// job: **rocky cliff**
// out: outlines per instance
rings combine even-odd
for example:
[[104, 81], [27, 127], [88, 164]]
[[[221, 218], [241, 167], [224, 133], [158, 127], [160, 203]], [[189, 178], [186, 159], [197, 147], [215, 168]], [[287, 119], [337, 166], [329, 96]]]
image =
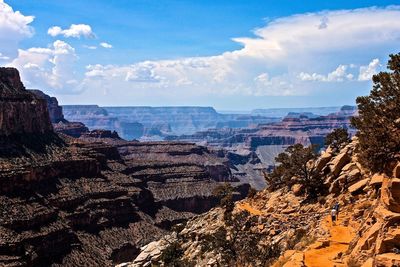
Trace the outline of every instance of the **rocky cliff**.
[[[173, 235], [169, 235], [144, 247], [136, 260], [123, 266], [144, 266], [149, 263], [157, 264], [161, 259], [169, 259], [164, 252], [171, 251], [173, 243], [175, 251], [180, 252], [175, 260], [193, 262], [199, 266], [224, 266], [224, 250], [235, 248], [234, 252], [244, 253], [241, 249], [247, 246], [246, 236], [259, 236], [258, 243], [252, 245], [253, 251], [260, 246], [268, 248], [266, 255], [249, 254], [246, 262], [251, 266], [260, 266], [262, 260], [269, 263], [263, 266], [374, 266], [400, 266], [400, 241], [399, 237], [400, 209], [400, 163], [393, 165], [393, 173], [389, 176], [378, 173], [371, 173], [360, 164], [358, 158], [358, 141], [354, 137], [352, 142], [336, 152], [328, 148], [317, 160], [308, 163], [309, 168], [315, 168], [324, 180], [326, 193], [316, 201], [309, 201], [301, 195], [302, 185], [296, 184], [290, 189], [284, 188], [273, 192], [263, 191], [236, 204], [233, 214], [242, 214], [243, 227], [239, 230], [226, 219], [223, 209], [217, 208], [190, 220]], [[332, 222], [329, 214], [335, 203], [340, 203], [337, 223]], [[243, 235], [240, 247], [228, 242], [231, 238]], [[219, 242], [214, 248], [209, 242]], [[240, 258], [237, 254], [234, 260], [237, 264]], [[233, 247], [222, 247], [221, 244], [227, 244]]]
[[19, 72], [13, 68], [0, 68], [0, 136], [7, 136], [19, 134], [37, 134], [44, 133], [48, 131], [52, 131], [52, 126], [50, 122], [46, 101], [43, 99], [38, 97], [31, 92], [27, 91], [20, 80]]
[[39, 90], [28, 90], [34, 94], [39, 98], [46, 100], [47, 105], [50, 118], [51, 122], [53, 123], [66, 122], [65, 117], [64, 119], [63, 111], [61, 106], [59, 106], [58, 101], [55, 97], [51, 97], [48, 95]]
[[[0, 266], [112, 266], [118, 263], [131, 260], [140, 252], [140, 247], [167, 234], [172, 226], [214, 206], [217, 200], [211, 195], [211, 190], [221, 182], [235, 183], [235, 179], [230, 171], [228, 160], [201, 146], [183, 143], [146, 143], [130, 142], [120, 139], [116, 133], [105, 131], [86, 132], [79, 138], [53, 133], [46, 101], [25, 90], [15, 69], [4, 69], [0, 70], [1, 119], [0, 172]], [[248, 185], [237, 185], [236, 198], [241, 198], [247, 193]]]

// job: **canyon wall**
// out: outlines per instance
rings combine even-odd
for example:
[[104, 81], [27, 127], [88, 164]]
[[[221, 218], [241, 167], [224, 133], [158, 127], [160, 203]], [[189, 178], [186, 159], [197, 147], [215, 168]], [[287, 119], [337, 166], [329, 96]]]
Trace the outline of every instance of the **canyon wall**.
[[52, 130], [52, 127], [48, 113], [47, 102], [43, 99], [37, 97], [33, 94], [25, 89], [24, 85], [21, 83], [19, 73], [15, 68], [0, 68], [0, 136], [8, 136], [18, 134], [29, 134], [44, 133]]

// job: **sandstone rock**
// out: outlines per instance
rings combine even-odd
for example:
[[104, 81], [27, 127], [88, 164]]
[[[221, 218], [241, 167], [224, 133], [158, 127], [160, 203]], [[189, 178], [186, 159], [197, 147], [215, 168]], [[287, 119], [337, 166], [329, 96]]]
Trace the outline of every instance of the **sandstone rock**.
[[338, 155], [329, 163], [331, 171], [334, 174], [332, 175], [338, 176], [342, 169], [346, 164], [350, 162], [350, 158], [348, 154], [344, 152], [342, 152], [342, 153]]
[[399, 249], [398, 247], [400, 244], [400, 229], [398, 229], [396, 225], [395, 228], [393, 228], [389, 229], [385, 234], [384, 232], [384, 238], [378, 242], [377, 241], [377, 246], [376, 250], [377, 254], [392, 252], [394, 248], [395, 249]]
[[374, 267], [374, 259], [372, 258], [370, 258], [364, 262], [361, 267]]
[[355, 194], [357, 193], [361, 190], [367, 185], [369, 180], [367, 178], [365, 179], [364, 179], [354, 184], [348, 188], [348, 191], [353, 194]]
[[301, 195], [302, 192], [304, 187], [302, 184], [294, 184], [291, 189], [294, 195], [297, 196]]
[[383, 174], [374, 174], [371, 179], [369, 183], [370, 186], [381, 186], [384, 178], [385, 178], [385, 175]]
[[359, 169], [357, 168], [353, 169], [347, 174], [347, 182], [350, 183], [357, 181], [361, 176], [361, 173]]
[[349, 172], [356, 168], [357, 168], [357, 167], [356, 163], [352, 162], [351, 162], [347, 164], [342, 168], [342, 172]]
[[390, 253], [384, 253], [386, 254], [381, 254], [376, 256], [375, 261], [375, 266], [378, 267], [386, 267], [391, 266], [395, 267], [396, 266], [400, 266], [400, 254]]
[[385, 206], [391, 211], [396, 212], [400, 212], [400, 178], [384, 178], [383, 181], [381, 191], [381, 199]]
[[283, 266], [284, 267], [303, 267], [305, 266], [304, 261], [304, 253], [302, 252], [295, 252]]
[[332, 157], [332, 153], [328, 151], [323, 152], [321, 155], [317, 160], [315, 163], [316, 170], [320, 172], [321, 172], [326, 165], [331, 159]]
[[377, 222], [370, 228], [369, 228], [367, 232], [363, 233], [363, 234], [358, 241], [353, 250], [357, 252], [362, 251], [371, 250], [371, 252], [374, 248], [375, 243], [378, 236], [379, 232], [383, 225], [381, 223]]

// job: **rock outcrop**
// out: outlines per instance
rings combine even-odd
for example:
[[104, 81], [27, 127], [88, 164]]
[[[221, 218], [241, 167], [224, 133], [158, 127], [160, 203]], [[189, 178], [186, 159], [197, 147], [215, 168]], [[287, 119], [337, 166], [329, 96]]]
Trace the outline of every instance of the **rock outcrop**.
[[52, 126], [50, 122], [46, 101], [43, 99], [26, 90], [21, 81], [18, 70], [11, 68], [0, 68], [0, 137], [15, 135], [30, 134], [41, 134], [52, 130]]
[[59, 106], [57, 98], [53, 97], [51, 97], [48, 95], [39, 90], [28, 90], [33, 93], [39, 98], [46, 100], [49, 113], [50, 119], [52, 123], [67, 122], [64, 117], [62, 108], [63, 107]]

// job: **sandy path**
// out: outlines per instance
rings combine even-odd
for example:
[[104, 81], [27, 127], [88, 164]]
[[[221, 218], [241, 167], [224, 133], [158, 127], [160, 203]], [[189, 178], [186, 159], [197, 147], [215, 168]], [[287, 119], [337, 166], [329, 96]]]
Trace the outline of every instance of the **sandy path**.
[[341, 213], [339, 219], [336, 223], [336, 225], [332, 225], [331, 221], [330, 216], [325, 217], [321, 225], [325, 229], [329, 231], [329, 239], [328, 237], [329, 244], [326, 246], [321, 246], [318, 249], [318, 245], [322, 243], [318, 241], [310, 246], [308, 250], [305, 251], [305, 265], [308, 267], [318, 267], [325, 266], [323, 267], [338, 266], [345, 266], [345, 264], [338, 262], [334, 262], [334, 257], [340, 253], [344, 253], [347, 249], [350, 242], [353, 238], [354, 234], [351, 227], [342, 225], [343, 220], [348, 219], [348, 215], [345, 213]]

